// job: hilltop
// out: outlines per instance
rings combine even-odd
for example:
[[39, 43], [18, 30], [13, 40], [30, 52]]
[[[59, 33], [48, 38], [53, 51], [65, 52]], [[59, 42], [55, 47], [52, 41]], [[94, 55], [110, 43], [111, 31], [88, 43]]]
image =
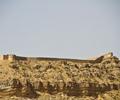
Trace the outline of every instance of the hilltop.
[[120, 98], [120, 62], [119, 58], [118, 58], [111, 53], [108, 53], [101, 56], [85, 60], [73, 59], [52, 58], [36, 57], [22, 57], [14, 55], [1, 55], [0, 58], [0, 100], [25, 100], [29, 98], [29, 99], [36, 100], [119, 100]]

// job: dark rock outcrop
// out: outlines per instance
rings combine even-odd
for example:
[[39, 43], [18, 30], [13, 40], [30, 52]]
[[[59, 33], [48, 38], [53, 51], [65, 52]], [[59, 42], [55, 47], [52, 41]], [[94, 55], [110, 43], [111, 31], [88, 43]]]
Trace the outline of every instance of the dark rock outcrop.
[[26, 80], [26, 84], [25, 85], [22, 89], [21, 95], [25, 97], [33, 98], [37, 97], [37, 94], [33, 86], [30, 81]]

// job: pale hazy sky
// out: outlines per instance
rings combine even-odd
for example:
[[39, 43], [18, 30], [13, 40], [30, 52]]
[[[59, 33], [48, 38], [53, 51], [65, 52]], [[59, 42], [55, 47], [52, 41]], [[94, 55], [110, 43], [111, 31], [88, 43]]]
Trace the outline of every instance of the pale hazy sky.
[[31, 56], [47, 56], [54, 57], [75, 58], [86, 58], [92, 56], [98, 55], [109, 51], [113, 51], [115, 55], [120, 56], [120, 0], [0, 0], [0, 53], [4, 54], [5, 53], [14, 53], [18, 55]]

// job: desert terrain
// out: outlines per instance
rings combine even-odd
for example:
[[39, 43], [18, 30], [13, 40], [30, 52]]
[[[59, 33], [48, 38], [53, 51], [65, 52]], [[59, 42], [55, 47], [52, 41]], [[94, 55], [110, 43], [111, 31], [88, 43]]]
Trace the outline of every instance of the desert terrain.
[[99, 56], [99, 57], [89, 59], [89, 60], [70, 59], [54, 58], [46, 58], [24, 57], [20, 57], [14, 56], [16, 57], [12, 60], [6, 59], [0, 60], [0, 100], [120, 100], [120, 62], [119, 58], [118, 58], [111, 53], [107, 53], [107, 54]]

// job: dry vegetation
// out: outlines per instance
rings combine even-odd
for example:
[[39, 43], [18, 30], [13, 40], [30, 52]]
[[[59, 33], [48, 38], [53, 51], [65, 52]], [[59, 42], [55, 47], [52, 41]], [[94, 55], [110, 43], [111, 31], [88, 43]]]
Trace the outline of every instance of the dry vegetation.
[[0, 61], [0, 100], [25, 100], [29, 98], [29, 99], [36, 100], [120, 100], [120, 62], [118, 58], [112, 55], [110, 56], [104, 57], [104, 55], [94, 60], [94, 62], [93, 63], [89, 62], [83, 62], [68, 60], [56, 60], [46, 59], [48, 60], [42, 59], [38, 59], [40, 60], [34, 59], [20, 60], [16, 60], [12, 62], [6, 61]]

